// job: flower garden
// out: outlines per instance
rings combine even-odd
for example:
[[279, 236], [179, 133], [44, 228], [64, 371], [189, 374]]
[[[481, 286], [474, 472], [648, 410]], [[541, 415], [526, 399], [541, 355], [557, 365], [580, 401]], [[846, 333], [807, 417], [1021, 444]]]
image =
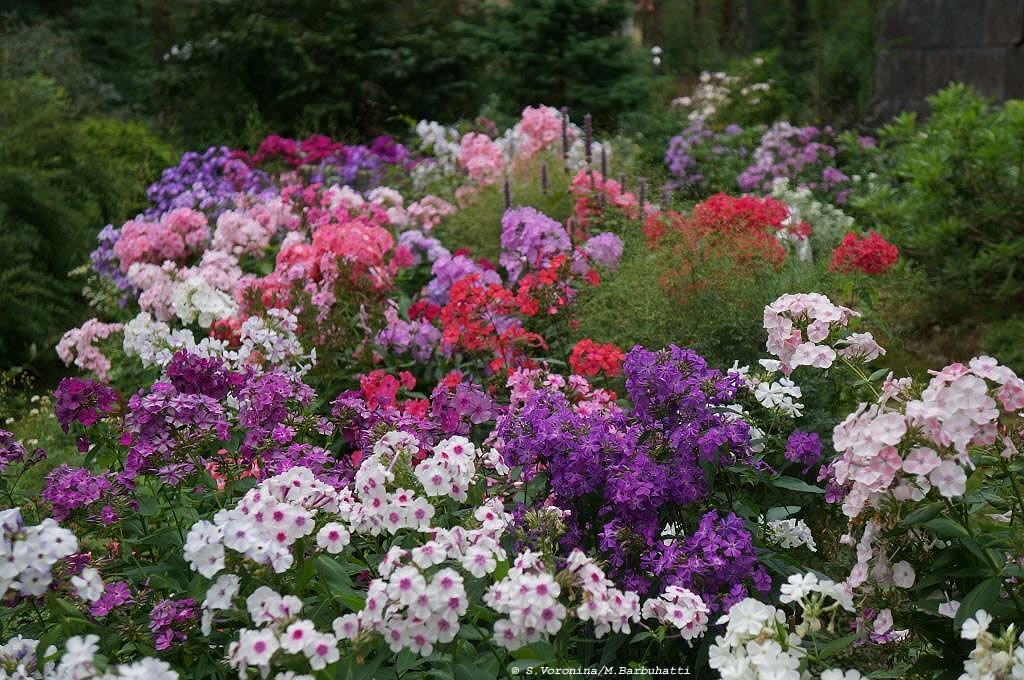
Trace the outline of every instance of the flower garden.
[[847, 680], [909, 677], [1024, 678], [1023, 380], [998, 358], [979, 353], [928, 366], [911, 365], [900, 337], [907, 291], [922, 284], [895, 237], [862, 216], [879, 194], [881, 144], [875, 137], [817, 127], [721, 125], [710, 117], [724, 96], [709, 76], [688, 101], [686, 129], [663, 141], [666, 184], [634, 175], [627, 141], [595, 134], [590, 118], [537, 104], [506, 129], [421, 121], [404, 142], [384, 136], [355, 145], [317, 134], [301, 140], [269, 135], [253, 150], [218, 147], [187, 153], [147, 189], [148, 209], [127, 222], [100, 227], [85, 291], [95, 317], [66, 332], [55, 349], [69, 370], [51, 395], [34, 396], [31, 414], [0, 431], [0, 593], [0, 678], [499, 678], [560, 672], [655, 674], [658, 668], [684, 668], [695, 677]]

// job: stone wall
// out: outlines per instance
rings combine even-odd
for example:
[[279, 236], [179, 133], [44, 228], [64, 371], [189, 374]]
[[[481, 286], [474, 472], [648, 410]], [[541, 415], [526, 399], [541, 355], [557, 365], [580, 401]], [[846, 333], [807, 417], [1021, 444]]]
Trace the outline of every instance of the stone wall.
[[905, 109], [926, 111], [925, 97], [953, 81], [969, 83], [995, 99], [1024, 98], [1024, 0], [896, 0], [883, 12], [876, 69], [876, 90], [881, 115], [888, 116]]

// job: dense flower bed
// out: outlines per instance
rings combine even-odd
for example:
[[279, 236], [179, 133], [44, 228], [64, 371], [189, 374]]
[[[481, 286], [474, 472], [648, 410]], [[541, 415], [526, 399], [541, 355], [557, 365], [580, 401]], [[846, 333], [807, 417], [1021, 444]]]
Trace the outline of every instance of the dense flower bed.
[[[501, 136], [421, 122], [415, 151], [385, 139], [354, 147], [319, 136], [300, 141], [268, 137], [254, 155], [223, 149], [187, 155], [150, 189], [151, 209], [120, 227], [103, 229], [92, 263], [113, 315], [67, 332], [57, 351], [84, 375], [63, 379], [54, 395], [55, 417], [80, 454], [49, 471], [37, 498], [20, 494], [21, 479], [46, 457], [0, 430], [0, 485], [11, 506], [0, 512], [0, 584], [5, 606], [0, 678], [319, 677], [496, 677], [540, 668], [689, 667], [697, 677], [854, 679], [875, 670], [924, 675], [963, 659], [965, 677], [1024, 678], [1021, 540], [1020, 455], [1024, 381], [990, 356], [946, 366], [922, 384], [877, 366], [886, 352], [854, 310], [812, 291], [784, 294], [764, 309], [765, 351], [756, 366], [715, 366], [685, 347], [624, 347], [572, 335], [575, 302], [617, 268], [631, 234], [688, 262], [679, 279], [662, 282], [680, 295], [710, 283], [701, 267], [709, 251], [732, 261], [734, 277], [812, 257], [816, 234], [800, 216], [802, 196], [714, 196], [685, 213], [650, 204], [593, 166], [607, 149], [549, 107], [531, 107]], [[568, 171], [571, 215], [560, 221], [529, 205], [512, 205], [502, 215], [497, 263], [437, 238], [441, 226], [537, 158]], [[779, 128], [763, 138], [746, 189], [761, 191], [781, 163], [790, 178], [829, 153], [817, 147], [791, 168], [790, 140], [812, 146], [814, 133]], [[881, 276], [899, 256], [879, 235], [850, 233], [830, 255], [833, 269]], [[826, 429], [802, 424], [808, 406], [833, 418]]]

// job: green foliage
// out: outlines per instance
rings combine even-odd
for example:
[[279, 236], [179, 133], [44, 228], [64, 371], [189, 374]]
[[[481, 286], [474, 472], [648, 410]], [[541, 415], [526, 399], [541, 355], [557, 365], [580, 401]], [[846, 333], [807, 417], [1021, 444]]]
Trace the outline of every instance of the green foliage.
[[637, 13], [646, 40], [663, 48], [663, 69], [680, 76], [680, 91], [691, 90], [691, 78], [701, 71], [730, 70], [734, 59], [760, 52], [778, 55], [770, 77], [779, 93], [786, 92], [784, 117], [795, 121], [826, 120], [847, 124], [869, 117], [874, 80], [874, 61], [879, 10], [885, 0], [803, 0], [796, 2], [780, 2], [776, 0], [678, 0], [651, 4], [653, 11]]
[[987, 330], [982, 339], [982, 343], [984, 350], [994, 356], [999, 358], [1000, 362], [1008, 366], [1019, 374], [1024, 374], [1024, 344], [1021, 340], [1024, 336], [1024, 314], [1017, 314], [1011, 317], [993, 322]]
[[495, 66], [491, 73], [494, 91], [500, 92], [506, 110], [517, 112], [525, 106], [540, 102], [554, 106], [569, 106], [575, 113], [591, 112], [599, 123], [606, 124], [646, 100], [656, 88], [653, 76], [627, 37], [619, 34], [631, 11], [630, 4], [620, 0], [520, 0], [494, 9], [486, 26], [489, 39], [494, 40]]
[[190, 142], [238, 143], [248, 120], [259, 119], [265, 128], [286, 136], [315, 132], [329, 134], [375, 131], [393, 125], [399, 114], [449, 120], [477, 107], [481, 94], [474, 81], [483, 46], [473, 38], [468, 24], [459, 17], [455, 2], [378, 3], [371, 0], [335, 0], [331, 2], [258, 0], [203, 3], [184, 19], [184, 39], [169, 53], [159, 77], [163, 114]]
[[[991, 106], [982, 96], [962, 85], [953, 85], [930, 98], [932, 116], [921, 122], [911, 113], [901, 115], [883, 129], [884, 163], [870, 192], [855, 205], [886, 228], [901, 249], [923, 267], [936, 288], [935, 293], [946, 299], [953, 316], [1005, 313], [1008, 309], [1019, 309], [1024, 296], [1024, 190], [1024, 101], [1012, 101], [1001, 107]], [[985, 305], [965, 304], [978, 298], [987, 301]]]
[[0, 73], [9, 78], [23, 78], [40, 75], [53, 79], [62, 87], [78, 110], [89, 113], [119, 109], [122, 104], [121, 96], [115, 87], [98, 77], [92, 65], [85, 61], [77, 47], [73, 33], [59, 28], [53, 21], [44, 20], [29, 24], [10, 17], [0, 16]]
[[82, 313], [79, 282], [68, 279], [68, 273], [84, 261], [93, 245], [98, 225], [130, 216], [144, 205], [144, 188], [172, 158], [170, 150], [141, 125], [103, 118], [76, 120], [72, 104], [63, 90], [49, 78], [37, 77], [0, 80], [0, 247], [6, 255], [0, 267], [0, 303], [6, 311], [0, 323], [0, 366], [19, 364], [48, 349], [65, 329], [79, 320]]
[[98, 201], [103, 221], [119, 221], [135, 214], [146, 204], [145, 190], [149, 183], [158, 178], [163, 169], [175, 163], [179, 156], [172, 147], [159, 138], [147, 127], [137, 122], [97, 116], [84, 119], [76, 124], [76, 143], [70, 151], [75, 165], [82, 171], [82, 179], [88, 183], [87, 191]]

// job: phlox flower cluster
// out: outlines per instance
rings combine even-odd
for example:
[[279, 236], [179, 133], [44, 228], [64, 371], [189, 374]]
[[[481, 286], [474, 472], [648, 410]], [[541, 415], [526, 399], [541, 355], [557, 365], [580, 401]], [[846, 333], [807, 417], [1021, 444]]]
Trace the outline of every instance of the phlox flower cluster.
[[824, 191], [836, 191], [836, 203], [844, 203], [849, 190], [845, 185], [850, 181], [847, 176], [831, 165], [836, 154], [836, 148], [827, 142], [833, 135], [832, 129], [811, 126], [797, 127], [786, 121], [779, 121], [763, 133], [759, 146], [753, 151], [752, 162], [737, 178], [738, 187], [743, 191], [770, 191], [773, 183], [778, 178], [803, 179], [812, 173], [806, 183], [809, 188]]
[[[433, 453], [418, 464], [413, 471], [428, 496], [449, 496], [458, 501], [465, 502], [469, 488], [476, 478], [476, 467], [475, 460], [479, 455], [474, 444], [464, 437], [456, 436], [441, 441], [433, 447]], [[492, 449], [487, 455], [489, 460], [500, 463], [500, 455]]]
[[800, 663], [806, 652], [800, 645], [801, 638], [788, 630], [784, 612], [772, 606], [747, 597], [733, 605], [716, 623], [725, 626], [724, 633], [716, 636], [713, 644], [709, 648], [709, 666], [718, 672], [723, 680], [801, 680]]
[[646, 600], [643, 606], [642, 614], [645, 619], [657, 619], [660, 623], [670, 624], [678, 629], [682, 638], [689, 641], [697, 638], [703, 635], [707, 629], [708, 617], [709, 610], [700, 597], [687, 589], [676, 586], [669, 586], [660, 596]]
[[353, 640], [365, 632], [378, 632], [394, 652], [406, 649], [424, 656], [431, 654], [434, 644], [450, 642], [459, 631], [459, 617], [465, 613], [469, 604], [462, 574], [450, 567], [432, 568], [452, 559], [475, 578], [481, 578], [494, 571], [499, 560], [506, 560], [506, 555], [499, 542], [510, 519], [499, 502], [477, 508], [473, 516], [480, 528], [467, 530], [462, 527], [433, 530], [433, 538], [411, 550], [393, 546], [378, 567], [380, 577], [370, 582], [364, 608], [355, 614], [346, 615], [335, 620], [334, 629], [339, 638]]
[[836, 247], [845, 234], [852, 230], [855, 221], [853, 217], [844, 213], [841, 209], [829, 202], [817, 200], [811, 190], [805, 186], [796, 186], [787, 178], [778, 178], [772, 183], [771, 196], [787, 206], [793, 219], [810, 225], [814, 236], [812, 244], [815, 255], [826, 255]]
[[138, 356], [144, 367], [157, 366], [162, 368], [168, 365], [176, 353], [183, 350], [192, 355], [221, 360], [234, 369], [249, 367], [269, 369], [283, 368], [303, 373], [316, 362], [315, 350], [306, 353], [297, 336], [298, 320], [292, 312], [281, 308], [271, 308], [262, 316], [251, 316], [242, 321], [228, 338], [237, 343], [237, 349], [231, 349], [226, 340], [206, 336], [197, 343], [191, 331], [184, 329], [172, 330], [169, 325], [142, 312], [124, 326], [124, 351], [130, 357]]
[[225, 568], [225, 547], [241, 554], [255, 563], [269, 565], [277, 574], [286, 571], [295, 562], [290, 547], [300, 538], [316, 531], [316, 517], [321, 512], [337, 512], [339, 499], [334, 488], [317, 480], [308, 468], [295, 467], [282, 474], [268, 479], [248, 491], [234, 508], [218, 512], [211, 521], [202, 520], [194, 524], [188, 532], [184, 548], [184, 558], [193, 569], [209, 579]]
[[105, 584], [102, 594], [90, 605], [89, 613], [96, 618], [101, 618], [107, 615], [112, 611], [122, 606], [133, 602], [134, 598], [128, 585], [125, 581], [113, 581]]
[[128, 357], [138, 357], [144, 367], [158, 366], [162, 368], [168, 364], [176, 352], [183, 350], [202, 356], [221, 356], [225, 350], [225, 343], [211, 338], [203, 338], [198, 344], [190, 330], [184, 329], [173, 330], [166, 322], [156, 319], [147, 312], [141, 312], [123, 327], [123, 349]]
[[766, 409], [779, 412], [790, 418], [797, 418], [801, 416], [805, 405], [798, 400], [802, 398], [802, 389], [794, 381], [787, 377], [781, 376], [776, 379], [775, 373], [780, 365], [778, 361], [772, 360], [761, 360], [763, 368], [765, 364], [775, 370], [769, 370], [767, 366], [764, 374], [751, 374], [745, 366], [741, 371], [745, 383], [758, 403]]
[[891, 407], [889, 402], [861, 405], [833, 430], [833, 442], [840, 455], [832, 463], [835, 481], [848, 487], [842, 510], [849, 517], [857, 517], [866, 505], [890, 496], [898, 501], [921, 500], [933, 486], [945, 498], [954, 498], [965, 493], [967, 475], [964, 468], [971, 469], [968, 446], [987, 446], [995, 443], [1002, 409], [1010, 416], [1024, 408], [1024, 382], [1010, 369], [1000, 365], [991, 357], [976, 357], [967, 364], [953, 364], [936, 373], [919, 397]]
[[854, 310], [834, 304], [826, 296], [816, 293], [802, 294], [786, 294], [765, 307], [763, 318], [764, 327], [768, 334], [766, 345], [768, 351], [779, 359], [782, 372], [788, 377], [794, 368], [801, 366], [812, 366], [818, 368], [829, 368], [837, 357], [836, 350], [827, 345], [818, 344], [828, 339], [834, 330], [845, 328], [852, 318], [859, 316]]
[[569, 358], [569, 364], [574, 374], [589, 378], [602, 374], [608, 377], [615, 377], [621, 375], [625, 355], [619, 347], [612, 343], [597, 343], [585, 337], [574, 345]]
[[708, 511], [702, 518], [696, 530], [682, 540], [677, 539], [662, 543], [648, 560], [653, 571], [668, 583], [686, 588], [698, 594], [711, 612], [725, 611], [734, 603], [746, 597], [751, 586], [762, 594], [770, 591], [771, 579], [758, 560], [752, 537], [739, 517], [731, 513], [723, 517], [715, 511]]
[[550, 390], [560, 391], [567, 400], [574, 412], [583, 415], [594, 413], [620, 413], [621, 409], [616, 402], [616, 392], [602, 388], [596, 388], [582, 375], [574, 374], [567, 377], [538, 368], [524, 368], [520, 367], [510, 372], [506, 382], [509, 392], [510, 408], [518, 409], [525, 405], [533, 394]]
[[460, 166], [466, 171], [471, 181], [481, 185], [493, 184], [500, 180], [505, 168], [505, 159], [501, 146], [483, 133], [470, 132], [461, 138], [458, 158]]
[[459, 352], [492, 356], [491, 369], [496, 371], [503, 366], [514, 367], [524, 362], [527, 349], [533, 346], [544, 346], [543, 337], [524, 329], [520, 316], [532, 316], [539, 312], [539, 304], [530, 294], [529, 285], [535, 280], [529, 276], [520, 281], [518, 295], [498, 283], [485, 284], [480, 275], [472, 274], [457, 280], [451, 288], [448, 301], [440, 312], [442, 350], [447, 354]]
[[152, 219], [177, 208], [190, 208], [214, 215], [234, 204], [238, 193], [253, 195], [273, 194], [269, 176], [265, 173], [248, 165], [240, 154], [225, 147], [211, 147], [202, 153], [185, 152], [178, 165], [164, 170], [159, 180], [148, 187], [147, 194], [151, 207], [147, 212], [147, 217]]
[[433, 158], [420, 162], [414, 169], [414, 179], [419, 174], [425, 173], [427, 167], [437, 171], [443, 176], [453, 175], [458, 166], [461, 147], [459, 132], [453, 128], [446, 127], [435, 121], [420, 120], [416, 125], [415, 132], [419, 138], [421, 149], [430, 154]]
[[484, 268], [481, 264], [463, 255], [448, 255], [439, 256], [433, 263], [431, 270], [432, 277], [424, 290], [424, 296], [432, 302], [443, 305], [448, 302], [450, 290], [455, 283], [472, 275], [477, 276], [480, 283], [487, 285], [496, 284], [501, 285], [501, 277], [493, 270]]
[[296, 226], [297, 219], [279, 197], [259, 206], [260, 210], [252, 209], [248, 211], [229, 210], [222, 213], [217, 219], [210, 247], [215, 250], [229, 253], [237, 257], [247, 254], [261, 254], [270, 244], [272, 238], [282, 226]]
[[64, 432], [68, 432], [72, 423], [78, 423], [86, 427], [91, 427], [108, 414], [112, 413], [117, 409], [118, 397], [115, 391], [108, 386], [93, 380], [77, 378], [63, 378], [54, 392], [54, 405], [56, 419]]
[[[737, 97], [742, 98], [742, 105], [749, 107], [757, 107], [766, 93], [771, 91], [771, 80], [751, 82], [745, 76], [720, 72], [702, 71], [692, 93], [672, 100], [671, 105], [688, 110], [687, 119], [694, 122], [703, 122], [712, 118], [722, 109], [732, 104]], [[764, 58], [756, 57], [751, 60], [752, 67], [764, 66]]]
[[570, 237], [561, 224], [531, 207], [521, 207], [507, 210], [502, 217], [502, 231], [500, 240], [502, 249], [499, 261], [508, 274], [509, 281], [514, 282], [527, 270], [540, 269], [550, 264], [553, 257], [569, 252], [571, 248]]
[[[672, 577], [684, 556], [677, 548], [668, 555], [660, 536], [664, 521], [661, 512], [697, 501], [706, 493], [701, 463], [730, 464], [749, 459], [749, 427], [741, 420], [728, 417], [717, 407], [733, 401], [742, 384], [737, 374], [725, 375], [709, 367], [698, 354], [673, 346], [655, 353], [638, 346], [625, 355], [624, 369], [626, 388], [634, 407], [631, 413], [615, 409], [575, 409], [559, 385], [524, 393], [521, 404], [499, 420], [495, 435], [506, 463], [522, 466], [527, 479], [541, 468], [547, 472], [555, 506], [573, 510], [566, 520], [568, 531], [562, 542], [570, 548], [594, 540], [608, 559], [618, 581], [630, 589], [645, 592], [652, 587], [646, 572], [661, 580]], [[754, 557], [747, 533], [746, 542], [732, 546], [735, 571], [719, 570], [727, 590], [751, 575]], [[601, 508], [599, 521], [590, 519], [592, 511], [582, 512], [596, 502]], [[709, 590], [717, 594], [719, 580]]]
[[204, 279], [198, 276], [187, 279], [175, 287], [171, 301], [172, 308], [176, 316], [187, 325], [195, 323], [204, 328], [210, 327], [214, 321], [233, 316], [237, 311], [237, 305], [230, 295], [214, 288]]
[[[553, 107], [542, 105], [528, 106], [522, 110], [520, 121], [516, 124], [515, 129], [522, 141], [517, 149], [524, 158], [528, 158], [538, 152], [555, 147], [559, 148], [562, 143], [562, 134], [563, 122], [561, 112]], [[574, 141], [580, 135], [577, 127], [573, 126], [566, 130], [570, 143]]]
[[[390, 553], [381, 568], [381, 577], [369, 584], [365, 608], [356, 613], [335, 619], [334, 628], [339, 638], [351, 640], [364, 631], [373, 631], [381, 634], [388, 647], [396, 653], [405, 649], [423, 656], [431, 655], [434, 645], [452, 642], [459, 629], [459, 618], [469, 608], [463, 575], [447, 566], [428, 574], [429, 560], [426, 567], [400, 562], [408, 557], [408, 551], [397, 549]], [[439, 562], [443, 562], [446, 556], [442, 553]]]
[[783, 244], [791, 245], [798, 255], [808, 247], [810, 228], [806, 223], [794, 223], [787, 207], [774, 199], [749, 196], [734, 197], [719, 193], [696, 205], [688, 217], [674, 211], [654, 212], [646, 220], [644, 230], [650, 246], [666, 245], [674, 255], [672, 271], [664, 276], [662, 285], [685, 300], [711, 286], [726, 284], [735, 277], [750, 277], [765, 269], [779, 269], [786, 258], [786, 248]]
[[800, 519], [790, 518], [788, 519], [777, 519], [767, 521], [764, 525], [765, 536], [768, 541], [782, 548], [794, 548], [802, 546], [813, 552], [817, 552], [817, 547], [810, 529], [804, 520]]
[[444, 218], [457, 213], [457, 208], [438, 196], [429, 195], [409, 205], [406, 211], [409, 222], [428, 233], [438, 226]]
[[789, 435], [784, 452], [784, 458], [788, 461], [797, 463], [803, 466], [804, 475], [813, 467], [819, 463], [822, 457], [822, 444], [819, 437], [816, 433], [796, 430]]
[[271, 135], [264, 139], [250, 161], [254, 164], [281, 161], [286, 165], [309, 173], [311, 182], [320, 183], [331, 180], [362, 189], [370, 189], [379, 185], [388, 169], [395, 166], [404, 167], [410, 156], [408, 149], [387, 135], [378, 136], [368, 145], [347, 145], [324, 135], [314, 134], [303, 140], [296, 140], [275, 135]]
[[885, 240], [883, 236], [875, 231], [870, 231], [866, 236], [860, 237], [854, 232], [847, 233], [833, 252], [829, 270], [837, 272], [860, 272], [870, 275], [879, 275], [891, 269], [899, 259], [899, 251], [897, 247]]
[[517, 556], [515, 561], [505, 578], [492, 584], [483, 597], [483, 601], [492, 609], [506, 617], [497, 620], [494, 625], [493, 639], [498, 645], [511, 651], [540, 640], [547, 635], [554, 635], [560, 630], [567, 613], [566, 607], [557, 601], [562, 588], [552, 574], [546, 570], [540, 554], [527, 550]]
[[[237, 641], [232, 642], [228, 648], [228, 665], [238, 670], [240, 678], [247, 678], [249, 669], [255, 667], [265, 678], [282, 656], [293, 655], [304, 658], [312, 670], [321, 670], [340, 658], [337, 638], [332, 634], [318, 631], [311, 620], [299, 618], [303, 603], [299, 598], [289, 595], [282, 596], [267, 586], [261, 586], [246, 599], [246, 608], [253, 622], [258, 628], [241, 630]], [[230, 601], [234, 594], [229, 588], [221, 604], [230, 609]], [[277, 678], [288, 677], [294, 679], [301, 677], [313, 677], [290, 674], [277, 674]]]
[[17, 440], [12, 432], [0, 428], [0, 473], [4, 472], [7, 467], [13, 464], [20, 463], [26, 460], [28, 455], [24, 445]]
[[[55, 660], [58, 651], [52, 646], [37, 657], [39, 641], [16, 636], [0, 646], [0, 676], [14, 680], [138, 680], [142, 678], [149, 680], [178, 680], [179, 676], [165, 661], [147, 656], [129, 664], [108, 665], [102, 660], [96, 658], [99, 652], [99, 636], [91, 634], [84, 636], [73, 636], [66, 641], [59, 660]], [[5, 671], [9, 669], [14, 672], [9, 677]], [[46, 658], [45, 664], [40, 665], [41, 658]]]
[[410, 152], [406, 147], [387, 135], [379, 135], [368, 145], [343, 145], [331, 154], [324, 156], [318, 165], [311, 170], [310, 177], [311, 182], [335, 182], [365, 190], [373, 189], [383, 182], [391, 169], [396, 168], [406, 169], [411, 163]]
[[202, 249], [211, 236], [206, 216], [199, 212], [189, 208], [177, 208], [162, 215], [158, 221], [152, 222], [141, 219], [132, 220], [123, 225], [120, 236], [114, 246], [114, 251], [118, 258], [122, 272], [128, 272], [131, 265], [135, 263], [147, 263], [160, 264], [166, 260], [180, 261]]
[[564, 571], [581, 589], [581, 602], [576, 606], [575, 615], [580, 621], [590, 621], [594, 626], [595, 636], [599, 638], [611, 632], [627, 634], [631, 632], [631, 624], [640, 621], [641, 611], [639, 594], [631, 590], [619, 590], [592, 558], [576, 548], [567, 557]]
[[58, 343], [56, 349], [59, 358], [68, 366], [72, 364], [83, 370], [93, 372], [97, 378], [104, 381], [109, 380], [111, 365], [109, 358], [97, 347], [96, 343], [107, 339], [113, 334], [121, 331], [124, 327], [119, 323], [104, 323], [95, 318], [88, 320], [79, 327], [66, 332]]
[[383, 532], [394, 534], [403, 529], [427, 530], [436, 510], [425, 498], [417, 498], [415, 491], [401, 487], [389, 492], [388, 485], [394, 486], [397, 465], [408, 469], [411, 464], [413, 456], [419, 452], [420, 444], [416, 437], [406, 432], [392, 431], [387, 433], [374, 444], [372, 454], [363, 459], [352, 483], [353, 490], [358, 501], [349, 507], [348, 516], [354, 531], [378, 535]]
[[[411, 319], [407, 321], [399, 317], [399, 312], [390, 304], [384, 313], [385, 327], [379, 331], [375, 339], [376, 344], [397, 355], [410, 354], [416, 361], [425, 362], [430, 358], [439, 345], [441, 338], [441, 331], [427, 318]], [[440, 313], [440, 307], [435, 306], [436, 310], [434, 316]]]
[[640, 206], [636, 194], [625, 190], [618, 181], [603, 177], [600, 172], [580, 168], [571, 181], [570, 190], [574, 197], [573, 217], [576, 228], [585, 234], [589, 224], [597, 218], [605, 207], [610, 208], [620, 212], [632, 220], [640, 217]]
[[150, 611], [149, 618], [149, 628], [152, 635], [155, 649], [159, 651], [167, 650], [187, 640], [187, 631], [196, 617], [196, 601], [191, 598], [182, 598], [174, 599], [168, 598], [156, 603]]
[[11, 591], [24, 596], [38, 597], [45, 594], [53, 581], [52, 569], [59, 561], [78, 551], [78, 541], [74, 534], [61, 526], [52, 518], [47, 518], [38, 524], [29, 526], [24, 525], [19, 507], [0, 511], [0, 592], [5, 596]]
[[[816, 631], [820, 628], [816, 623], [822, 614], [840, 608], [850, 613], [854, 613], [852, 590], [848, 584], [835, 582], [829, 579], [819, 578], [815, 573], [791, 574], [785, 584], [780, 585], [780, 601], [784, 604], [797, 603], [802, 609], [803, 624]], [[801, 627], [798, 632], [807, 630]]]
[[422, 263], [425, 257], [426, 262], [432, 264], [442, 257], [451, 257], [451, 253], [438, 239], [425, 235], [423, 231], [415, 229], [411, 229], [403, 232], [399, 235], [397, 248], [406, 250], [412, 256], [408, 266], [416, 266]]
[[[205, 394], [182, 392], [171, 382], [158, 381], [153, 384], [148, 392], [139, 392], [130, 398], [120, 443], [129, 447], [124, 464], [124, 474], [129, 480], [140, 474], [161, 472], [167, 464], [182, 464], [180, 472], [191, 472], [193, 467], [188, 455], [190, 447], [199, 449], [216, 441], [227, 441], [230, 436], [230, 422], [224, 406], [221, 402]], [[169, 482], [181, 476], [177, 472], [164, 479]]]
[[53, 517], [59, 521], [63, 521], [77, 511], [85, 510], [105, 502], [99, 513], [99, 518], [104, 525], [109, 525], [117, 520], [117, 516], [110, 504], [116, 488], [111, 479], [113, 475], [108, 472], [101, 472], [94, 475], [84, 467], [72, 467], [65, 464], [56, 468], [47, 475], [41, 498], [49, 504]]
[[996, 678], [1004, 678], [1018, 680], [1024, 679], [1024, 631], [1017, 635], [1016, 625], [1011, 624], [998, 636], [988, 630], [993, 620], [991, 615], [983, 609], [979, 609], [972, 617], [966, 619], [961, 626], [961, 638], [968, 640], [974, 640], [975, 648], [971, 651], [968, 659], [964, 661], [964, 671], [958, 680], [980, 680]]
[[620, 237], [610, 232], [603, 232], [587, 239], [580, 249], [587, 262], [611, 270], [616, 269], [624, 249], [624, 243]]
[[[718, 137], [718, 133], [707, 127], [703, 120], [697, 119], [690, 122], [684, 131], [670, 139], [664, 155], [664, 159], [669, 171], [675, 178], [668, 184], [669, 188], [700, 186], [706, 178], [702, 173], [697, 159], [691, 154], [694, 147], [705, 144]], [[728, 135], [740, 132], [739, 126], [731, 126], [723, 133]]]

